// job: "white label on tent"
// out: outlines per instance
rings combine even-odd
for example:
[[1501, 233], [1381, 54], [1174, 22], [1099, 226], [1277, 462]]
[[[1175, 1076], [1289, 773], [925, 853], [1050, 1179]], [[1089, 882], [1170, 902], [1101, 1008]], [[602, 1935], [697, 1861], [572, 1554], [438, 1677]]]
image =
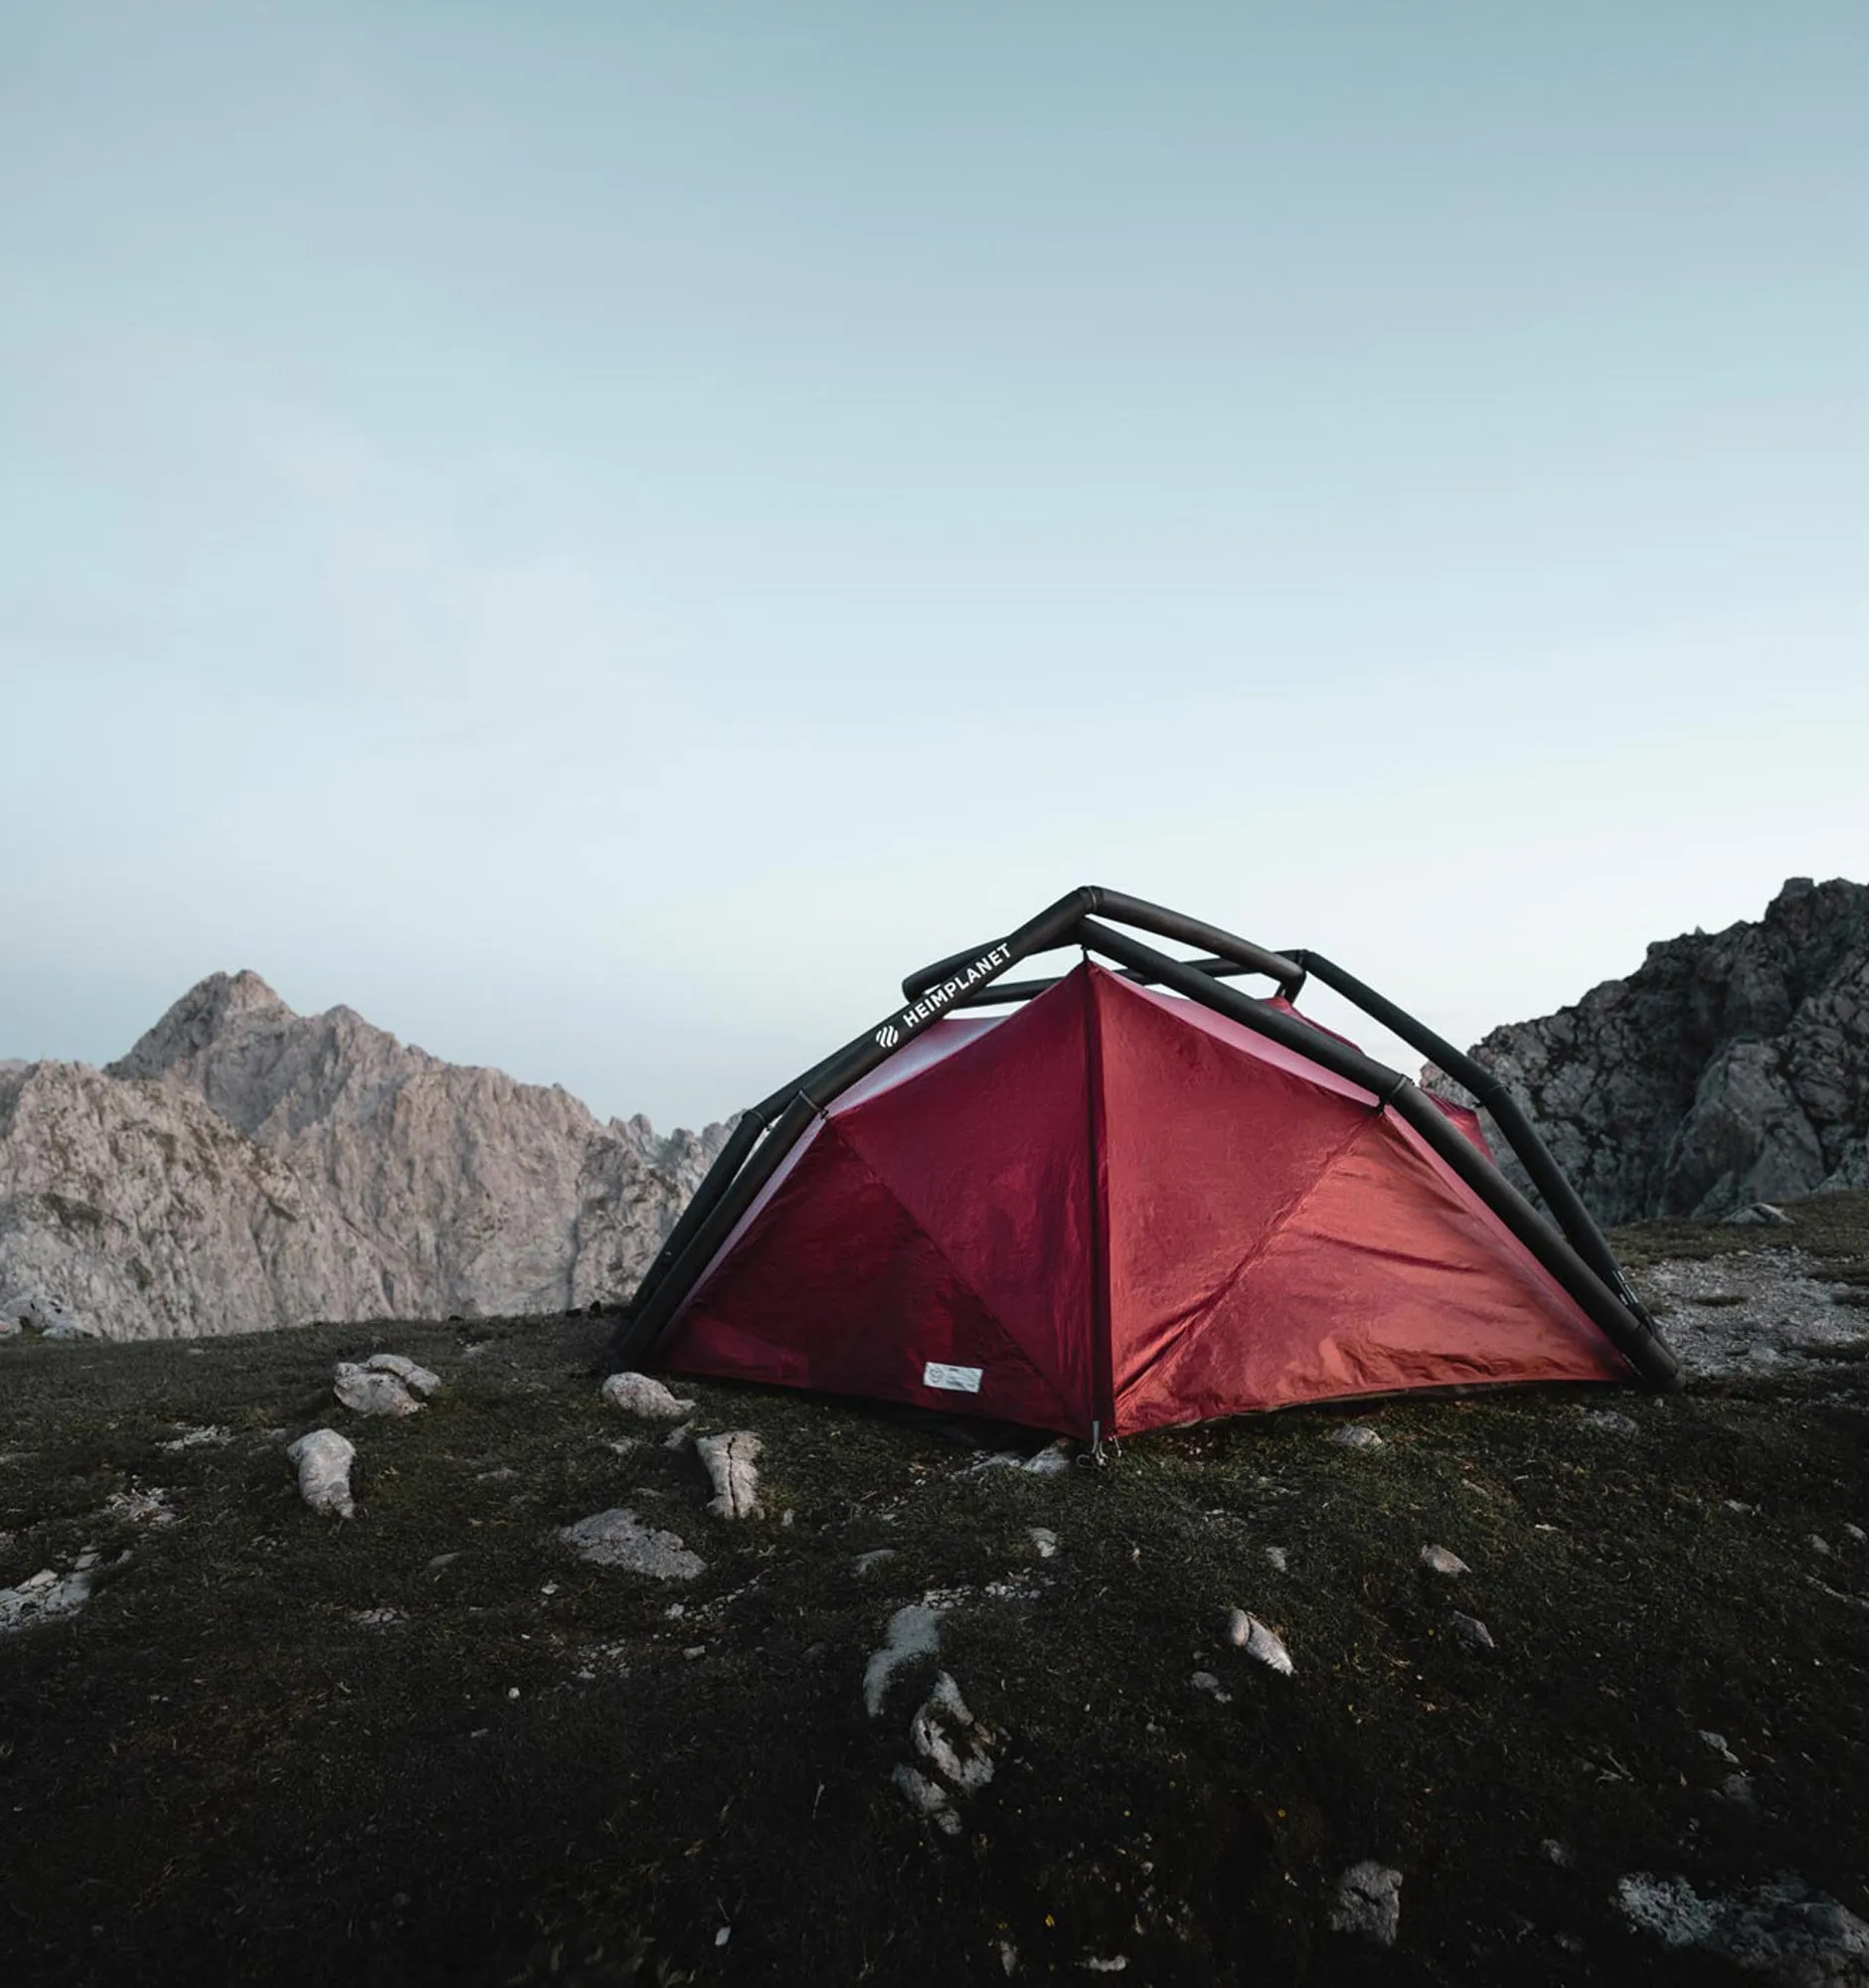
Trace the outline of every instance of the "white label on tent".
[[984, 1369], [930, 1362], [925, 1365], [924, 1384], [929, 1388], [976, 1394], [980, 1391]]

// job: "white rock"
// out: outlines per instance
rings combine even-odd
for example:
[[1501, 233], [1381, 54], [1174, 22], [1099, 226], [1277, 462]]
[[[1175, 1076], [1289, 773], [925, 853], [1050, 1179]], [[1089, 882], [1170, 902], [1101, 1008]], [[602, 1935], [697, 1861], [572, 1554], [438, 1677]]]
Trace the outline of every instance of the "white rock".
[[159, 1444], [165, 1452], [181, 1452], [197, 1448], [225, 1446], [233, 1441], [233, 1431], [225, 1426], [186, 1427], [180, 1435]]
[[355, 1448], [342, 1434], [324, 1427], [300, 1437], [285, 1449], [286, 1459], [296, 1466], [300, 1493], [307, 1506], [317, 1515], [349, 1520], [355, 1515], [349, 1475], [355, 1456]]
[[1366, 1938], [1383, 1947], [1394, 1946], [1399, 1930], [1402, 1874], [1370, 1860], [1352, 1866], [1340, 1876], [1329, 1909], [1328, 1922], [1333, 1930]]
[[945, 1789], [906, 1763], [898, 1763], [893, 1772], [893, 1782], [916, 1810], [948, 1835], [958, 1835], [962, 1826]]
[[691, 1579], [703, 1572], [705, 1563], [672, 1532], [647, 1527], [625, 1508], [613, 1508], [562, 1529], [559, 1536], [587, 1561], [662, 1579]]
[[431, 1397], [441, 1388], [441, 1382], [437, 1375], [404, 1356], [390, 1353], [379, 1353], [371, 1356], [365, 1365], [370, 1371], [391, 1374], [412, 1394], [425, 1398]]
[[934, 1656], [938, 1649], [941, 1608], [926, 1601], [897, 1609], [886, 1628], [884, 1644], [868, 1658], [863, 1681], [863, 1696], [869, 1716], [876, 1717], [882, 1712], [890, 1684], [897, 1670], [916, 1659]]
[[1193, 1688], [1210, 1696], [1223, 1705], [1231, 1703], [1231, 1695], [1226, 1692], [1215, 1675], [1205, 1670], [1197, 1670], [1190, 1676], [1190, 1683]]
[[645, 1374], [625, 1371], [609, 1375], [602, 1384], [600, 1391], [603, 1401], [620, 1410], [648, 1419], [678, 1420], [695, 1407], [693, 1400], [677, 1399], [663, 1383]]
[[1229, 1640], [1249, 1656], [1282, 1675], [1291, 1675], [1293, 1671], [1292, 1659], [1280, 1638], [1258, 1618], [1236, 1607], [1230, 1613], [1228, 1627]]
[[1265, 1558], [1275, 1571], [1281, 1574], [1287, 1572], [1287, 1551], [1283, 1547], [1274, 1545], [1264, 1549]]
[[1424, 1569], [1442, 1576], [1454, 1577], [1464, 1575], [1472, 1572], [1466, 1564], [1445, 1548], [1436, 1545], [1425, 1545], [1421, 1551], [1420, 1564]]
[[339, 1404], [365, 1416], [405, 1417], [420, 1412], [423, 1405], [412, 1396], [397, 1377], [387, 1373], [371, 1372], [353, 1363], [343, 1362], [335, 1370], [333, 1392]]
[[1327, 1440], [1336, 1446], [1355, 1449], [1371, 1449], [1385, 1445], [1383, 1439], [1375, 1429], [1363, 1424], [1345, 1424], [1333, 1430]]
[[854, 1571], [860, 1574], [866, 1574], [876, 1567], [898, 1557], [897, 1550], [891, 1549], [873, 1549], [855, 1556], [852, 1563]]
[[758, 1497], [759, 1486], [758, 1461], [764, 1447], [758, 1434], [748, 1429], [703, 1437], [696, 1442], [696, 1451], [714, 1486], [716, 1495], [706, 1509], [712, 1514], [727, 1520], [756, 1519], [765, 1516]]
[[943, 1671], [937, 1675], [929, 1697], [912, 1719], [910, 1733], [912, 1744], [953, 1790], [967, 1794], [976, 1793], [992, 1780], [995, 1768], [990, 1749], [997, 1736], [977, 1722], [965, 1704], [952, 1678]]
[[[74, 1614], [87, 1602], [91, 1595], [94, 1575], [91, 1568], [76, 1569], [62, 1578], [52, 1569], [41, 1570], [15, 1587], [0, 1588], [0, 1634], [11, 1633]], [[127, 1554], [118, 1565], [128, 1560]]]
[[1039, 1558], [1047, 1560], [1055, 1557], [1059, 1551], [1059, 1538], [1054, 1530], [1044, 1527], [1033, 1527], [1028, 1529], [1028, 1536]]
[[110, 1495], [102, 1508], [102, 1515], [118, 1522], [132, 1525], [161, 1527], [175, 1523], [178, 1515], [168, 1501], [168, 1493], [160, 1487], [133, 1487]]
[[1792, 1988], [1858, 1988], [1869, 1979], [1869, 1923], [1793, 1875], [1761, 1886], [1750, 1893], [1702, 1898], [1685, 1878], [1636, 1873], [1618, 1881], [1615, 1903], [1632, 1924], [1675, 1949], [1695, 1949]]
[[1709, 1749], [1730, 1764], [1738, 1767], [1740, 1763], [1725, 1738], [1719, 1733], [1707, 1730], [1700, 1730], [1698, 1737]]

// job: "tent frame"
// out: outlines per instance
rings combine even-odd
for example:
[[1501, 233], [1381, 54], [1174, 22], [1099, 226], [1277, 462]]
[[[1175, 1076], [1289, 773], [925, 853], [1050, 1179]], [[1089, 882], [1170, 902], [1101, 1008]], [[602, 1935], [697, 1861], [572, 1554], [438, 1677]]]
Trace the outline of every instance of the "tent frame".
[[[904, 1006], [746, 1111], [642, 1278], [609, 1345], [612, 1366], [635, 1367], [650, 1360], [676, 1314], [779, 1164], [832, 1102], [942, 1015], [956, 1009], [1028, 1000], [1057, 984], [1055, 979], [1002, 983], [1001, 976], [1020, 959], [1071, 945], [1111, 962], [1127, 979], [1161, 986], [1219, 1013], [1375, 1095], [1413, 1128], [1573, 1298], [1645, 1383], [1664, 1391], [1682, 1385], [1678, 1364], [1629, 1284], [1599, 1227], [1512, 1095], [1492, 1073], [1323, 955], [1306, 949], [1274, 952], [1207, 922], [1104, 887], [1082, 886], [999, 941], [953, 953], [912, 973], [903, 981]], [[1283, 1009], [1225, 984], [1243, 975], [1269, 977], [1287, 1004], [1313, 976], [1430, 1060], [1473, 1095], [1490, 1116], [1547, 1205], [1548, 1215], [1535, 1207], [1413, 1080]], [[1193, 961], [1173, 958], [1133, 935], [1135, 931], [1208, 950]]]

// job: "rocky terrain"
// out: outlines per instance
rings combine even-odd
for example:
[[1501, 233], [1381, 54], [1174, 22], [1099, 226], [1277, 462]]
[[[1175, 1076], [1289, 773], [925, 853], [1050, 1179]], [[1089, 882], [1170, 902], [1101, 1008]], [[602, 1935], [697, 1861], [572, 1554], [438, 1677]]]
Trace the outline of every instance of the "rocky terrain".
[[1062, 1446], [986, 1430], [973, 1450], [870, 1406], [754, 1387], [600, 1377], [601, 1317], [320, 1327], [181, 1343], [0, 1345], [0, 1979], [12, 1983], [654, 1984], [1083, 1982], [1395, 1984], [1395, 1988], [1869, 1984], [1869, 1193], [1790, 1204], [1785, 1225], [1643, 1224], [1613, 1239], [1687, 1366], [1680, 1396], [1596, 1385], [1297, 1410], [1138, 1438], [1100, 1470]]
[[627, 1292], [726, 1134], [725, 1126], [660, 1139], [642, 1117], [600, 1124], [565, 1090], [522, 1084], [496, 1071], [453, 1066], [399, 1042], [346, 1008], [301, 1018], [254, 973], [214, 974], [191, 990], [118, 1062], [101, 1071], [64, 1063], [0, 1064], [0, 1318], [117, 1339], [211, 1335], [320, 1320], [557, 1312]]
[[[1470, 1052], [1514, 1091], [1598, 1220], [1614, 1223], [1670, 1215], [1725, 1216], [1753, 1204], [1869, 1183], [1869, 885], [1792, 879], [1758, 920], [1656, 942], [1628, 978], [1605, 982], [1553, 1016], [1497, 1028]], [[1459, 1096], [1459, 1088], [1431, 1074], [1435, 1087]], [[1488, 1123], [1495, 1152], [1507, 1151]]]

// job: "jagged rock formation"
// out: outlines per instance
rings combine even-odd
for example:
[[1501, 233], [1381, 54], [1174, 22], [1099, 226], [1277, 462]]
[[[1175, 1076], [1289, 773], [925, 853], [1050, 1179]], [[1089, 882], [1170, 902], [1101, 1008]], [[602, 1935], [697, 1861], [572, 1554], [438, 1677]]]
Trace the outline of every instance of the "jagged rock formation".
[[[1551, 1017], [1497, 1028], [1471, 1051], [1517, 1094], [1560, 1164], [1601, 1221], [1619, 1222], [1660, 1215], [1723, 1216], [1746, 1206], [1843, 1187], [1869, 1187], [1869, 885], [1792, 879], [1759, 920], [1653, 943], [1642, 966], [1626, 979], [1608, 981]], [[1507, 1150], [1490, 1123], [1486, 1132], [1503, 1158]], [[1437, 1072], [1433, 1087], [1460, 1094]]]
[[0, 1315], [51, 1311], [116, 1339], [246, 1331], [307, 1320], [544, 1312], [625, 1294], [727, 1134], [725, 1126], [659, 1139], [642, 1117], [601, 1125], [566, 1090], [521, 1084], [499, 1072], [448, 1065], [374, 1028], [348, 1008], [300, 1018], [255, 974], [213, 975], [186, 994], [122, 1059], [102, 1072], [57, 1062], [0, 1067]]

